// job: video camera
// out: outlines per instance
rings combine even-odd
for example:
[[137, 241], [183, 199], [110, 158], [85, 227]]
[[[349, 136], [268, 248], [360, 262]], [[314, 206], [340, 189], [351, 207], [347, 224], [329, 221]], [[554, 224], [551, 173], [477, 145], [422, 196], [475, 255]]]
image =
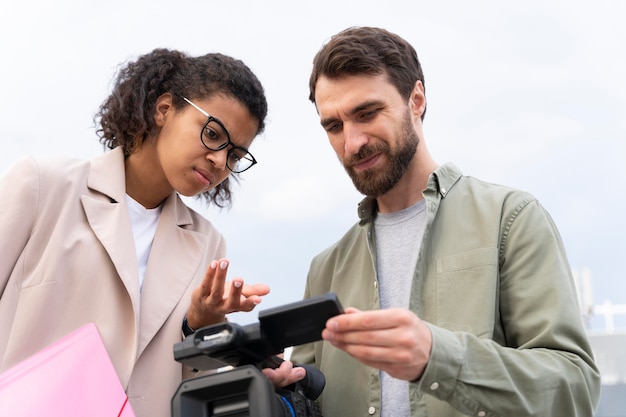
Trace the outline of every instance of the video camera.
[[199, 370], [215, 370], [229, 366], [234, 368], [182, 382], [172, 400], [172, 417], [322, 417], [316, 400], [324, 388], [325, 378], [316, 367], [303, 365], [308, 374], [303, 380], [277, 391], [259, 369], [266, 367], [277, 368], [282, 360], [276, 356], [286, 348], [320, 340], [326, 321], [331, 317], [344, 311], [335, 293], [326, 294], [259, 312], [259, 322], [243, 326], [227, 322], [201, 328], [173, 346], [175, 360]]

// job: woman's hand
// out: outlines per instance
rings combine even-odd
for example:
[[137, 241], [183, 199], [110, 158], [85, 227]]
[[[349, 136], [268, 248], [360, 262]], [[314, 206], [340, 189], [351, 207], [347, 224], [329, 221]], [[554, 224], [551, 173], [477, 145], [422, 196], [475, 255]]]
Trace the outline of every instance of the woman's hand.
[[191, 303], [187, 313], [187, 321], [189, 326], [196, 329], [224, 321], [226, 314], [239, 311], [250, 312], [261, 302], [261, 297], [268, 294], [270, 290], [266, 284], [245, 285], [242, 278], [236, 277], [230, 282], [226, 282], [226, 278], [229, 262], [226, 258], [211, 262], [200, 285], [193, 291]]

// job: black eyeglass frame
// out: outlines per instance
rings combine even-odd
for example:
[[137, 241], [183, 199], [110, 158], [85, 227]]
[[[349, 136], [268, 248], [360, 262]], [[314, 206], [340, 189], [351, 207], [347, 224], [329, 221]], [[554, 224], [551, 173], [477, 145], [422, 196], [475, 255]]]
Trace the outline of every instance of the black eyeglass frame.
[[[231, 145], [231, 147], [227, 153], [226, 165], [229, 170], [234, 173], [242, 173], [249, 169], [258, 162], [255, 158], [246, 148], [235, 145], [231, 140], [230, 134], [223, 123], [217, 118], [211, 115], [202, 109], [186, 97], [182, 97], [185, 101], [204, 115], [208, 119], [200, 132], [200, 140], [204, 147], [212, 151], [220, 151]], [[211, 147], [206, 144], [204, 140], [204, 133], [211, 121], [217, 123], [226, 135], [227, 141], [216, 148]], [[246, 159], [252, 163], [244, 169], [240, 170], [233, 169], [230, 164], [231, 157], [235, 151], [243, 151], [244, 155], [242, 158], [237, 158], [237, 160]]]

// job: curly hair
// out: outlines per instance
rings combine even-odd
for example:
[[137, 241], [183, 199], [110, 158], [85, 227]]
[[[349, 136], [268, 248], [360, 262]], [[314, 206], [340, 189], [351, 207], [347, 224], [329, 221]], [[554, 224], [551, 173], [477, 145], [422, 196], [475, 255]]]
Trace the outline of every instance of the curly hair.
[[[335, 34], [318, 52], [314, 58], [309, 84], [310, 91], [309, 100], [315, 104], [315, 89], [318, 78], [324, 76], [332, 79], [347, 75], [378, 75], [386, 73], [389, 80], [403, 97], [408, 99], [417, 81], [424, 83], [423, 71], [415, 50], [408, 42], [399, 36], [384, 29], [372, 27], [352, 27]], [[422, 120], [425, 114], [425, 109], [422, 115]]]
[[[174, 108], [182, 108], [188, 104], [181, 98], [198, 99], [206, 99], [218, 94], [235, 98], [243, 104], [258, 122], [257, 135], [263, 132], [268, 109], [266, 97], [261, 83], [250, 69], [241, 61], [219, 53], [211, 53], [193, 58], [184, 52], [159, 48], [128, 63], [118, 70], [111, 94], [103, 102], [94, 118], [100, 142], [109, 150], [121, 146], [126, 158], [155, 132], [154, 112], [157, 98], [166, 93], [172, 94]], [[197, 196], [221, 208], [230, 206], [232, 196], [229, 179], [239, 180], [237, 174], [232, 173], [225, 180], [213, 189]]]

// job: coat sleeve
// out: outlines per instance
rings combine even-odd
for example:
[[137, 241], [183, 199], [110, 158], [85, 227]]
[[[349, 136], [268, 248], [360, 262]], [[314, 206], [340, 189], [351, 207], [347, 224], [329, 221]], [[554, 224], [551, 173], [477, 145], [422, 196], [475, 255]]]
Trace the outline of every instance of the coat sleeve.
[[2, 213], [0, 217], [0, 247], [2, 251], [2, 256], [0, 264], [0, 299], [4, 293], [10, 277], [28, 241], [34, 226], [35, 217], [37, 210], [39, 187], [38, 166], [32, 158], [24, 158], [19, 161], [0, 177], [0, 194], [2, 198]]
[[522, 207], [518, 207], [502, 224], [498, 291], [501, 326], [505, 343], [500, 343], [488, 338], [481, 338], [468, 332], [452, 331], [430, 324], [433, 335], [432, 355], [424, 374], [418, 382], [418, 389], [448, 403], [463, 414], [487, 416], [591, 416], [598, 402], [600, 390], [600, 378], [582, 322], [574, 284], [562, 241], [550, 215], [534, 199]]

